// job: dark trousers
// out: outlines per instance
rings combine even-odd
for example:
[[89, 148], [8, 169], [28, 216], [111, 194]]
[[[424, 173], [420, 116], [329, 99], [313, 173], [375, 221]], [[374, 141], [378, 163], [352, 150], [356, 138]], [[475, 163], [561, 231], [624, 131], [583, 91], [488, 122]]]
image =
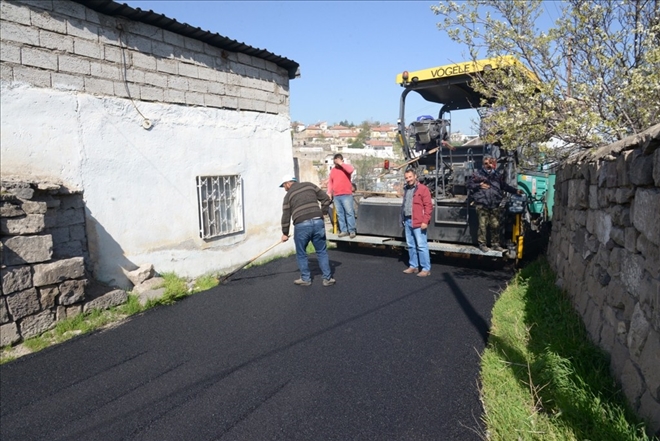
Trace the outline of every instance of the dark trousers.
[[501, 245], [501, 237], [500, 226], [501, 210], [499, 207], [493, 208], [488, 208], [481, 206], [477, 206], [476, 210], [478, 218], [478, 243], [482, 245], [487, 245], [487, 235], [490, 230], [491, 244], [494, 245]]

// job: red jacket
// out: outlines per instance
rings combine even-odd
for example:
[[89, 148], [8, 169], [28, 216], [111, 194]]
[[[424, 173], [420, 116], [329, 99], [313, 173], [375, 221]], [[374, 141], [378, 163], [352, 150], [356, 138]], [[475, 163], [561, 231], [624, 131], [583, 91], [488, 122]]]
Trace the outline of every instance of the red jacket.
[[334, 166], [330, 171], [327, 187], [327, 192], [333, 196], [351, 195], [353, 191], [351, 179], [351, 175], [355, 168], [349, 164], [343, 163], [340, 167]]
[[[432, 217], [433, 205], [431, 194], [427, 186], [418, 182], [413, 191], [412, 212], [411, 220], [412, 220], [412, 228], [420, 228], [422, 223], [429, 225]], [[401, 214], [402, 222], [403, 224], [404, 208], [402, 204]]]

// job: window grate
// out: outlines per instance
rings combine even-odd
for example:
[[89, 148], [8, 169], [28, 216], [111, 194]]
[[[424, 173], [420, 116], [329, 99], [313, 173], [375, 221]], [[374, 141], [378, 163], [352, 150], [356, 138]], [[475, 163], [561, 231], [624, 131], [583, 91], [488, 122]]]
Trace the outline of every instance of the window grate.
[[217, 237], [243, 231], [242, 180], [240, 174], [230, 176], [200, 176], [196, 177], [199, 213], [199, 232], [202, 239]]

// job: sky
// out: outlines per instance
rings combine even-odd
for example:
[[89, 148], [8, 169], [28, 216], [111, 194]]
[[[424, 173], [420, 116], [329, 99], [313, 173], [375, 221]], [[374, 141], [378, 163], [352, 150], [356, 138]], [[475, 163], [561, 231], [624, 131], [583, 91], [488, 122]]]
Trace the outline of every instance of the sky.
[[[290, 81], [290, 118], [308, 125], [324, 121], [331, 125], [344, 120], [358, 125], [364, 121], [396, 124], [399, 114], [399, 105], [402, 89], [395, 81], [396, 75], [404, 70], [413, 71], [458, 62], [469, 59], [467, 48], [458, 46], [436, 27], [439, 18], [432, 13], [431, 6], [438, 3], [431, 1], [191, 1], [159, 1], [117, 0], [131, 6], [159, 13], [176, 20], [229, 38], [292, 60], [300, 65], [301, 76]], [[452, 132], [474, 134], [477, 115], [474, 110], [451, 113]], [[406, 100], [406, 123], [423, 114], [437, 114], [439, 107], [411, 95]], [[556, 18], [556, 12], [546, 7], [550, 19]]]

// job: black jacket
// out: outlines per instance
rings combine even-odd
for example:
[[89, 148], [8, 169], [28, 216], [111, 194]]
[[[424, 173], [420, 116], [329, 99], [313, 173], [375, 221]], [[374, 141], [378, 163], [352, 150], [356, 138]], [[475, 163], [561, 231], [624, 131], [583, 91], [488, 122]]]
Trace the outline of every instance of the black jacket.
[[[474, 172], [467, 185], [470, 191], [470, 195], [475, 204], [488, 208], [495, 208], [499, 206], [504, 196], [504, 192], [515, 194], [519, 191], [510, 185], [506, 183], [503, 173], [496, 170], [490, 173], [482, 168]], [[485, 182], [491, 187], [487, 189], [481, 189], [480, 184]]]

